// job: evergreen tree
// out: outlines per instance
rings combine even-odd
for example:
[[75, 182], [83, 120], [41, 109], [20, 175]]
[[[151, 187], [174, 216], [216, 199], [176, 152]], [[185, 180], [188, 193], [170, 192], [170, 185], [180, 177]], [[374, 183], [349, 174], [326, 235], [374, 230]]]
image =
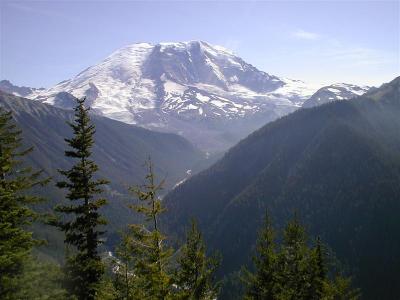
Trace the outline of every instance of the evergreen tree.
[[106, 275], [97, 285], [97, 292], [96, 299], [103, 300], [107, 300], [126, 299], [124, 298], [119, 298], [118, 296], [119, 292], [115, 289], [111, 276]]
[[256, 273], [254, 274], [245, 269], [243, 270], [244, 274], [242, 279], [245, 283], [247, 287], [245, 299], [264, 299], [266, 300], [275, 299], [273, 295], [276, 288], [277, 281], [276, 280], [277, 257], [275, 241], [275, 234], [267, 211], [266, 210], [264, 225], [260, 233], [257, 243], [257, 255], [253, 257], [253, 261], [256, 268]]
[[323, 252], [323, 245], [318, 237], [315, 247], [309, 247], [306, 233], [304, 228], [300, 223], [297, 217], [290, 221], [284, 229], [283, 240], [279, 247], [275, 246], [274, 242], [274, 234], [269, 220], [267, 215], [264, 229], [261, 232], [257, 247], [257, 255], [254, 261], [256, 269], [254, 274], [246, 270], [244, 278], [247, 285], [246, 299], [297, 300], [331, 300], [358, 299], [359, 295], [358, 290], [351, 289], [351, 279], [338, 275], [334, 276], [333, 281], [329, 275]]
[[338, 275], [332, 280], [325, 280], [323, 283], [323, 296], [319, 299], [326, 300], [356, 300], [360, 298], [360, 294], [359, 289], [353, 289], [351, 286], [351, 279]]
[[309, 299], [310, 271], [309, 257], [310, 252], [306, 243], [307, 241], [304, 227], [302, 227], [296, 215], [295, 217], [289, 222], [284, 230], [282, 247], [278, 259], [279, 268], [278, 271], [278, 275], [280, 278], [280, 290], [276, 293], [285, 299]]
[[324, 294], [324, 282], [327, 278], [325, 262], [322, 243], [319, 237], [317, 237], [316, 244], [314, 248], [311, 253], [311, 259], [313, 260], [312, 264], [312, 268], [310, 270], [311, 277], [310, 280], [310, 290], [313, 294], [310, 299], [320, 299]]
[[194, 300], [199, 299], [216, 299], [219, 291], [219, 284], [215, 282], [215, 272], [218, 266], [218, 259], [215, 257], [208, 258], [206, 255], [206, 248], [201, 234], [198, 229], [196, 222], [193, 219], [190, 230], [187, 234], [186, 242], [181, 249], [180, 255], [178, 259], [178, 267], [175, 273], [174, 282], [177, 288], [177, 292], [176, 299], [183, 299]]
[[127, 230], [121, 234], [121, 242], [116, 248], [116, 255], [118, 259], [114, 261], [114, 286], [117, 293], [117, 299], [123, 299], [127, 300], [134, 299], [140, 299], [142, 295], [138, 281], [138, 277], [134, 275], [135, 269], [135, 263], [141, 252], [140, 247], [137, 243], [138, 241], [142, 240], [142, 235], [140, 231], [138, 236], [135, 230], [130, 225]]
[[[166, 237], [161, 233], [159, 222], [159, 217], [165, 210], [157, 193], [162, 189], [163, 181], [157, 184], [151, 160], [149, 159], [146, 163], [148, 170], [146, 177], [146, 183], [141, 186], [136, 186], [129, 189], [137, 197], [138, 202], [129, 206], [143, 218], [143, 223], [129, 225], [128, 236], [124, 237], [119, 251], [125, 253], [120, 257], [122, 260], [122, 271], [119, 275], [126, 276], [123, 282], [126, 299], [165, 299], [169, 297], [171, 293], [171, 278], [168, 268], [172, 251], [165, 244]], [[131, 262], [132, 264], [132, 269], [128, 269]]]
[[25, 264], [23, 274], [20, 280], [21, 286], [18, 291], [16, 299], [27, 299], [54, 300], [65, 300], [70, 299], [67, 295], [66, 290], [62, 288], [61, 284], [63, 279], [62, 271], [59, 265], [51, 262], [43, 262], [36, 258], [31, 257]]
[[18, 299], [17, 293], [20, 288], [20, 278], [22, 275], [24, 266], [30, 255], [33, 246], [38, 243], [33, 237], [31, 232], [26, 227], [30, 225], [37, 215], [29, 206], [44, 199], [27, 194], [27, 191], [35, 186], [45, 184], [46, 180], [39, 180], [40, 172], [33, 172], [30, 167], [25, 167], [22, 160], [25, 155], [32, 151], [32, 148], [22, 149], [22, 144], [21, 131], [17, 129], [12, 120], [11, 112], [6, 111], [0, 107], [0, 299]]
[[97, 249], [102, 242], [100, 238], [104, 231], [99, 230], [99, 226], [107, 224], [99, 213], [99, 209], [106, 204], [106, 200], [94, 197], [102, 192], [101, 186], [108, 182], [102, 179], [94, 179], [95, 174], [98, 170], [98, 166], [91, 158], [94, 141], [95, 126], [91, 122], [88, 112], [89, 108], [84, 108], [85, 99], [77, 99], [77, 105], [75, 109], [75, 119], [73, 123], [69, 123], [74, 133], [73, 139], [64, 139], [72, 149], [65, 151], [66, 156], [77, 160], [70, 170], [60, 170], [58, 171], [68, 179], [57, 183], [58, 188], [68, 189], [66, 197], [70, 202], [61, 204], [55, 207], [56, 212], [64, 214], [64, 218], [53, 223], [65, 233], [65, 243], [76, 248], [76, 252], [67, 257], [65, 272], [68, 291], [79, 299], [95, 299], [98, 284], [102, 278], [104, 267]]

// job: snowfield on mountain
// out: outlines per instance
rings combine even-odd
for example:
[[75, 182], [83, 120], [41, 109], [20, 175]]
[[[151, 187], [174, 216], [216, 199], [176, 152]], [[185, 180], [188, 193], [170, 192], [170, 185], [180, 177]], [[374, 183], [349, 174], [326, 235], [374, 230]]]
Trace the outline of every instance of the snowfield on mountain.
[[230, 51], [220, 46], [214, 46], [202, 41], [151, 44], [147, 43], [132, 44], [116, 51], [101, 62], [84, 70], [71, 79], [63, 81], [48, 89], [32, 89], [32, 92], [24, 97], [64, 108], [71, 108], [74, 103], [71, 96], [80, 97], [86, 96], [88, 103], [95, 113], [130, 124], [135, 124], [150, 129], [181, 134], [201, 149], [213, 152], [224, 150], [264, 124], [296, 110], [321, 87], [313, 86], [299, 80], [278, 77], [259, 70]]

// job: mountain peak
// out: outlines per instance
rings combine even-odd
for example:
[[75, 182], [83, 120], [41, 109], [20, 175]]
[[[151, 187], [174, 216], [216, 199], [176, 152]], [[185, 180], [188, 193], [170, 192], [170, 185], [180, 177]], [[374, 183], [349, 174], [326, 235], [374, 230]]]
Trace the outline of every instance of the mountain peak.
[[[117, 50], [100, 62], [84, 70], [75, 76], [39, 93], [32, 93], [29, 98], [64, 108], [70, 105], [68, 93], [76, 97], [86, 97], [94, 112], [126, 123], [139, 125], [143, 127], [182, 134], [196, 144], [204, 149], [204, 143], [228, 146], [265, 123], [295, 110], [313, 93], [304, 83], [280, 78], [269, 74], [258, 69], [223, 47], [213, 45], [205, 41], [195, 40], [183, 42], [165, 42], [156, 44], [144, 43], [131, 44]], [[221, 136], [226, 137], [226, 141], [221, 141]], [[228, 123], [233, 125], [226, 127]]]
[[22, 86], [17, 86], [12, 83], [8, 80], [1, 80], [0, 83], [0, 90], [4, 92], [18, 96], [25, 97], [33, 94], [37, 92], [44, 91], [44, 88], [33, 88]]
[[339, 100], [347, 100], [364, 94], [371, 88], [368, 86], [358, 86], [353, 84], [341, 83], [336, 83], [331, 85], [322, 87], [313, 94], [308, 100], [303, 103], [303, 107], [307, 108], [312, 107]]

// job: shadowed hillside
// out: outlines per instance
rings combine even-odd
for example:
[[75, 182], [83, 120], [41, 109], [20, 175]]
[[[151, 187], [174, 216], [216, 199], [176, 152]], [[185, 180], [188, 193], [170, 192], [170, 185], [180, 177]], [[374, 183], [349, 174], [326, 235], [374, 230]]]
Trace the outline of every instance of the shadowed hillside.
[[193, 177], [167, 195], [166, 200], [169, 211], [168, 223], [172, 229], [179, 228], [191, 217], [197, 218], [210, 244], [221, 251], [223, 256], [223, 271], [227, 273], [237, 270], [242, 263], [248, 263], [265, 208], [269, 209], [275, 222], [281, 226], [296, 210], [313, 235], [318, 235], [331, 246], [338, 257], [355, 277], [355, 285], [361, 287], [364, 299], [394, 299], [399, 295], [400, 245], [400, 99], [399, 94], [400, 76], [393, 81], [354, 100], [337, 102], [310, 109], [303, 109], [267, 125], [252, 134], [227, 152], [225, 156], [210, 168]]
[[[99, 175], [110, 180], [106, 193], [109, 203], [106, 207], [104, 213], [109, 221], [109, 244], [113, 244], [116, 236], [115, 230], [131, 222], [134, 217], [125, 204], [128, 186], [142, 183], [146, 170], [143, 165], [146, 159], [150, 156], [154, 162], [159, 180], [166, 178], [166, 190], [187, 176], [186, 171], [194, 166], [198, 169], [199, 165], [203, 165], [203, 154], [182, 137], [174, 134], [158, 133], [102, 117], [92, 116], [93, 121], [96, 126], [95, 143], [93, 156], [100, 168]], [[0, 92], [0, 105], [6, 109], [12, 111], [18, 127], [23, 131], [24, 143], [28, 146], [34, 146], [34, 151], [27, 156], [27, 163], [37, 169], [43, 169], [46, 176], [51, 176], [52, 180], [41, 192], [49, 200], [42, 208], [46, 211], [63, 198], [61, 191], [55, 187], [55, 182], [60, 179], [57, 169], [68, 169], [73, 162], [64, 156], [64, 152], [67, 146], [63, 138], [72, 137], [72, 131], [66, 122], [72, 120], [74, 111], [68, 111], [54, 107]], [[62, 255], [63, 246], [57, 233], [48, 226], [40, 226], [38, 231], [40, 236], [50, 241], [50, 247], [60, 247], [57, 255]], [[57, 251], [52, 251], [52, 255], [56, 255]]]

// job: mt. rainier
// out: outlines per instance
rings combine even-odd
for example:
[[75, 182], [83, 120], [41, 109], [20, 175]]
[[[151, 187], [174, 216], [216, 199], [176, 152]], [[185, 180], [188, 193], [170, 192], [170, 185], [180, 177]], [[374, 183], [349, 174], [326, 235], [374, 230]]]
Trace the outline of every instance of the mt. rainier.
[[68, 109], [73, 104], [70, 94], [76, 97], [86, 97], [94, 112], [116, 120], [162, 131], [179, 133], [203, 149], [213, 151], [225, 149], [252, 131], [268, 122], [297, 109], [317, 90], [300, 81], [281, 78], [266, 73], [245, 62], [228, 50], [219, 46], [214, 46], [202, 41], [152, 44], [144, 43], [135, 44], [119, 49], [97, 65], [91, 66], [74, 77], [45, 90], [35, 90], [25, 97]]

